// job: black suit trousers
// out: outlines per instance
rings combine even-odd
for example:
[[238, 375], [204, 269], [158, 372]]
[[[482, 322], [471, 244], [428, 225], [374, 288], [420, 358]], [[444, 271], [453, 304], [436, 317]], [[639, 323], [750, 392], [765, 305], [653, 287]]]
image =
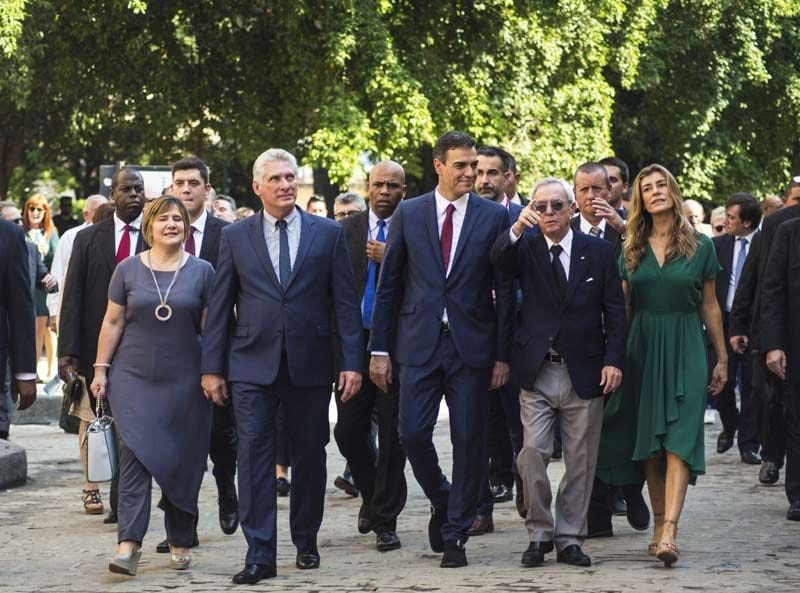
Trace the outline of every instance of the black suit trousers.
[[[407, 493], [405, 474], [406, 457], [398, 436], [399, 386], [395, 377], [387, 393], [381, 391], [365, 374], [361, 390], [345, 404], [341, 400], [341, 392], [336, 390], [336, 398], [338, 417], [334, 432], [335, 439], [341, 452], [348, 462], [353, 479], [360, 492], [363, 501], [359, 516], [370, 520], [374, 525], [375, 532], [396, 531], [396, 522], [406, 503]], [[377, 455], [373, 445], [372, 420], [374, 411], [377, 417], [379, 445]]]
[[232, 401], [229, 397], [222, 406], [213, 406], [211, 433], [209, 447], [209, 453], [214, 465], [213, 472], [218, 487], [233, 483], [236, 471], [237, 443], [237, 436]]

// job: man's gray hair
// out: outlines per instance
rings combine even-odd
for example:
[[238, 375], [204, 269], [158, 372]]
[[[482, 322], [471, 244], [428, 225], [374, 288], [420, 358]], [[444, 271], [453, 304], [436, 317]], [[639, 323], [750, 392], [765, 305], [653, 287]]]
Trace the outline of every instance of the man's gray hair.
[[537, 191], [542, 187], [548, 185], [559, 185], [564, 193], [569, 203], [573, 203], [575, 200], [574, 193], [571, 185], [565, 180], [561, 178], [551, 177], [545, 177], [536, 182], [532, 190], [530, 196], [531, 201], [535, 200]]
[[92, 194], [85, 199], [84, 206], [84, 211], [88, 211], [89, 206], [95, 204], [99, 205], [100, 204], [107, 203], [108, 199], [104, 196], [100, 194]]
[[270, 148], [259, 155], [255, 161], [253, 167], [253, 181], [261, 182], [263, 178], [265, 168], [267, 163], [277, 161], [284, 161], [289, 163], [293, 169], [296, 176], [298, 172], [298, 167], [296, 158], [289, 152], [283, 149], [277, 148]]
[[368, 209], [365, 200], [359, 195], [355, 193], [351, 192], [345, 192], [336, 196], [334, 203], [343, 205], [350, 204], [356, 204], [361, 211]]
[[0, 201], [0, 216], [2, 216], [2, 214], [5, 209], [12, 208], [18, 208], [17, 204], [11, 201]]

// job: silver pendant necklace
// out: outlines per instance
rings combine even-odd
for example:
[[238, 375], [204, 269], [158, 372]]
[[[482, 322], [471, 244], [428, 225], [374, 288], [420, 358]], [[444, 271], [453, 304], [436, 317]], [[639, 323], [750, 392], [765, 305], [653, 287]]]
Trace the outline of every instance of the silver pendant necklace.
[[167, 300], [177, 278], [179, 272], [183, 266], [183, 258], [179, 264], [167, 289], [163, 297], [160, 288], [156, 279], [152, 264], [150, 250], [147, 254], [148, 260], [148, 266], [157, 291], [160, 303], [155, 309], [155, 316], [159, 321], [166, 322], [172, 317], [172, 308], [167, 304]]

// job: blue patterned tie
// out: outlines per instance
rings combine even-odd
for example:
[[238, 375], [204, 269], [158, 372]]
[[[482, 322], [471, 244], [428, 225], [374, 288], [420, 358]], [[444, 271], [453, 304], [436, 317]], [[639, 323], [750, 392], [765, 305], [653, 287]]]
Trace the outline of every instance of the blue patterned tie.
[[278, 228], [280, 233], [279, 242], [279, 268], [281, 288], [285, 291], [291, 275], [291, 268], [289, 244], [288, 237], [287, 223], [283, 218], [275, 223]]
[[[376, 291], [376, 285], [378, 274], [378, 263], [369, 258], [367, 272], [367, 276], [364, 293], [362, 318], [365, 329], [371, 329], [371, 319], [374, 303]], [[376, 240], [380, 242], [385, 242], [385, 228], [386, 224], [384, 220], [378, 220], [378, 232]]]
[[740, 246], [740, 250], [736, 262], [735, 267], [734, 288], [734, 292], [738, 286], [747, 254], [747, 246], [748, 240], [744, 237], [739, 238]]

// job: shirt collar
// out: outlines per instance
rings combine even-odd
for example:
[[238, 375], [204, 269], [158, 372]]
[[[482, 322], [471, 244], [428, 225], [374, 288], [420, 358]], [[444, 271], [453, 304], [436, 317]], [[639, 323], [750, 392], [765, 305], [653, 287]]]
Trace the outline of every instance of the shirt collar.
[[376, 229], [378, 226], [378, 221], [383, 220], [386, 226], [387, 230], [390, 225], [390, 223], [392, 216], [390, 216], [384, 219], [379, 219], [377, 215], [373, 211], [370, 207], [368, 214], [368, 219], [369, 229], [372, 230]]
[[[287, 224], [287, 229], [292, 226], [299, 217], [300, 216], [298, 212], [296, 205], [292, 210], [284, 219]], [[275, 229], [278, 219], [268, 213], [266, 209], [263, 209], [263, 215], [265, 220], [268, 224], [270, 229]]]
[[129, 224], [132, 230], [136, 230], [138, 231], [141, 227], [141, 223], [143, 215], [141, 212], [133, 222], [127, 223], [121, 220], [116, 213], [113, 215], [115, 226], [116, 232], [121, 232], [125, 226]]
[[504, 206], [507, 210], [510, 208], [510, 201], [507, 195], [504, 193], [502, 200], [501, 199], [500, 204]]
[[590, 230], [593, 226], [597, 226], [601, 231], [604, 236], [607, 222], [606, 219], [601, 218], [600, 222], [596, 225], [593, 225], [586, 220], [581, 214], [579, 214], [580, 226], [580, 230], [585, 234], [589, 234]]
[[191, 225], [197, 232], [203, 233], [207, 222], [208, 215], [209, 215], [207, 210], [203, 209], [202, 214], [198, 217], [196, 221], [192, 222]]
[[[573, 232], [571, 228], [569, 228], [566, 235], [563, 238], [558, 244], [562, 247], [564, 253], [565, 253], [569, 256], [571, 253], [571, 246], [573, 239]], [[546, 241], [548, 252], [555, 243], [549, 238], [545, 235], [543, 235]]]
[[744, 237], [747, 241], [748, 245], [752, 244], [753, 237], [758, 231], [758, 229], [754, 229], [753, 231], [746, 235], [740, 236], [741, 237], [736, 237], [737, 242], [738, 241]]
[[444, 213], [448, 205], [452, 204], [459, 213], [462, 213], [466, 208], [469, 196], [469, 191], [460, 197], [452, 202], [446, 199], [439, 191], [438, 186], [435, 190], [435, 199], [436, 201], [437, 213]]

